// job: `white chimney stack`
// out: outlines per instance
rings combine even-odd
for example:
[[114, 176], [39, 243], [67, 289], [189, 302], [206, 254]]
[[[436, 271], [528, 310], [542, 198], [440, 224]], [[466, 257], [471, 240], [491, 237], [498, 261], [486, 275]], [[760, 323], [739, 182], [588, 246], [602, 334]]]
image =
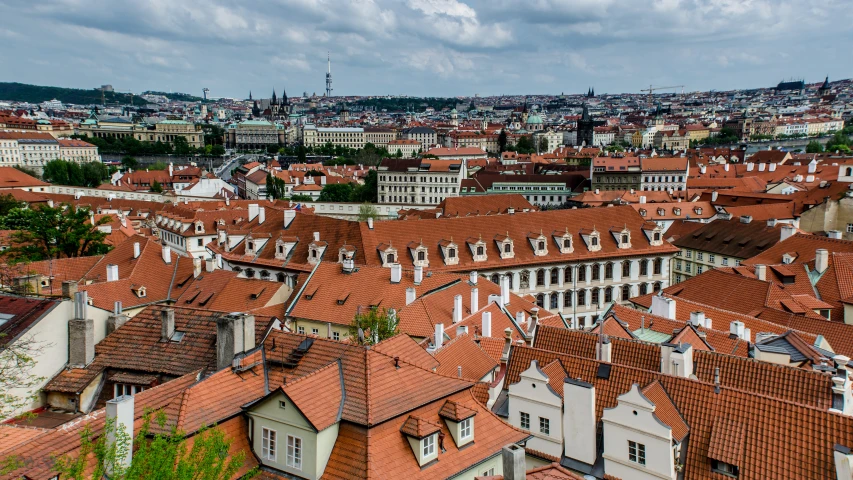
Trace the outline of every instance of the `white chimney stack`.
[[459, 322], [462, 320], [463, 308], [462, 295], [458, 294], [454, 296], [453, 319], [454, 324]]
[[751, 162], [747, 162], [746, 165], [746, 170], [749, 172], [753, 171], [754, 169], [755, 164]]
[[700, 311], [691, 312], [690, 323], [695, 327], [705, 327], [705, 316], [704, 312]]
[[482, 320], [481, 337], [491, 337], [491, 313], [487, 311], [482, 313]]
[[368, 229], [373, 230], [374, 226], [374, 221], [373, 217], [368, 217], [367, 220]]
[[828, 267], [829, 254], [827, 249], [816, 249], [815, 265], [815, 269], [818, 273], [822, 274]]
[[215, 260], [211, 258], [205, 260], [205, 268], [206, 272], [213, 272], [215, 269]]
[[434, 343], [435, 349], [440, 349], [443, 345], [444, 327], [442, 323], [436, 323], [435, 328]]
[[645, 204], [647, 201], [647, 197], [643, 195], [639, 197], [639, 203], [641, 204]]
[[759, 163], [758, 166], [758, 171], [761, 172], [765, 171], [766, 164], [762, 163]]
[[193, 274], [195, 278], [199, 277], [202, 273], [203, 261], [201, 257], [197, 257], [193, 258]]
[[796, 233], [796, 228], [792, 225], [787, 224], [782, 226], [781, 231], [780, 237], [780, 241], [783, 241], [792, 236]]
[[768, 171], [772, 172], [776, 172], [775, 171], [777, 167], [777, 164], [775, 163], [770, 163], [768, 166]]
[[113, 282], [118, 280], [119, 276], [118, 265], [108, 264], [106, 268], [106, 272], [107, 282]]
[[168, 245], [163, 245], [162, 248], [162, 258], [164, 262], [164, 263], [169, 264], [171, 263], [171, 249]]
[[284, 227], [286, 230], [295, 218], [296, 216], [296, 211], [292, 209], [286, 209], [288, 210], [284, 210], [283, 215], [284, 223]]
[[258, 223], [262, 225], [265, 221], [265, 208], [263, 207], [259, 207], [258, 214]]
[[476, 271], [472, 271], [470, 272], [469, 273], [469, 280], [470, 284], [475, 285], [477, 285], [478, 279], [478, 275]]
[[[106, 417], [108, 422], [112, 424], [112, 428], [107, 430], [107, 437], [106, 442], [108, 447], [115, 447], [116, 456], [115, 463], [123, 469], [130, 467], [132, 459], [134, 431], [134, 397], [130, 395], [122, 395], [106, 402]], [[106, 473], [111, 476], [114, 472], [112, 462], [106, 462]]]
[[730, 323], [730, 334], [735, 336], [743, 340], [744, 340], [745, 331], [745, 327], [744, 323], [736, 320]]
[[652, 301], [651, 314], [667, 318], [671, 320], [676, 320], [676, 303], [673, 299], [659, 295], [652, 296]]
[[408, 305], [415, 301], [416, 297], [416, 292], [415, 288], [409, 286], [406, 290], [406, 305]]
[[471, 314], [479, 310], [478, 293], [478, 288], [474, 286], [471, 290], [470, 299], [470, 308]]
[[505, 275], [500, 277], [501, 297], [501, 301], [503, 305], [509, 305], [510, 301], [510, 280], [509, 276]]
[[402, 268], [399, 263], [395, 263], [391, 265], [391, 283], [400, 283], [402, 275]]
[[215, 254], [215, 265], [217, 269], [222, 269], [223, 267], [222, 257], [220, 253], [216, 253], [218, 254]]
[[135, 259], [139, 258], [140, 254], [140, 243], [138, 242], [134, 242], [133, 245], [133, 258]]
[[249, 216], [248, 220], [251, 222], [252, 221], [258, 216], [259, 212], [259, 205], [257, 204], [251, 204], [249, 205], [248, 206], [248, 212]]
[[756, 278], [762, 281], [766, 281], [766, 265], [760, 264], [756, 264], [755, 267], [755, 272]]
[[414, 268], [414, 282], [417, 286], [418, 285], [423, 282], [423, 267], [417, 264]]
[[831, 231], [827, 231], [827, 234], [828, 238], [835, 239], [842, 239], [842, 233], [838, 230], [829, 230]]
[[319, 242], [320, 240], [320, 232], [313, 232], [313, 241], [315, 242]]
[[520, 327], [524, 322], [525, 324], [525, 314], [523, 310], [520, 310], [516, 312], [516, 322]]

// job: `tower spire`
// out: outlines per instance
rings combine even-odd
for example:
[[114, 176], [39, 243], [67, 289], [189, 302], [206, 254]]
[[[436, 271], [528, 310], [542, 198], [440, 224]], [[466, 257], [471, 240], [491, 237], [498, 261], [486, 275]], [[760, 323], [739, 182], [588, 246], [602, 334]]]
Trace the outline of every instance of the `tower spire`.
[[332, 80], [331, 69], [330, 58], [330, 54], [327, 50], [327, 56], [328, 68], [326, 76], [326, 97], [331, 97], [332, 91]]

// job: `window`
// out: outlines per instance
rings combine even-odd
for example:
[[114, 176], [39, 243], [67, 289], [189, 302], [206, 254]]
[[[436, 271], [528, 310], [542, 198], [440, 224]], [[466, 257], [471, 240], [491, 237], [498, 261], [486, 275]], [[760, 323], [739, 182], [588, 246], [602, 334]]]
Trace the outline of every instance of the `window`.
[[605, 272], [604, 277], [609, 280], [613, 278], [613, 264], [612, 262], [608, 262], [605, 266]]
[[640, 260], [640, 275], [648, 275], [648, 265], [649, 261], [644, 260]]
[[536, 278], [537, 286], [543, 286], [545, 282], [545, 273], [544, 269], [539, 269], [536, 274]]
[[728, 264], [728, 259], [727, 257], [723, 257], [722, 260], [722, 264], [723, 266], [727, 266]]
[[578, 279], [576, 279], [580, 282], [585, 282], [586, 280], [586, 273], [587, 267], [586, 265], [582, 265], [578, 267]]
[[626, 260], [622, 262], [622, 277], [626, 278], [630, 276], [631, 262], [630, 260]]
[[688, 250], [686, 252], [686, 258], [692, 258], [692, 251]]
[[494, 468], [490, 468], [490, 469], [483, 471], [482, 476], [493, 476], [494, 474]]
[[482, 256], [485, 254], [483, 246], [478, 246], [476, 250], [478, 256]]
[[725, 475], [736, 477], [738, 476], [738, 467], [734, 465], [723, 462], [716, 460], [712, 460], [711, 464], [712, 466], [712, 471], [724, 474]]
[[529, 430], [530, 428], [530, 419], [529, 414], [524, 412], [520, 412], [520, 426], [522, 429]]
[[302, 439], [288, 434], [287, 439], [287, 451], [286, 466], [301, 470], [302, 452]]
[[572, 282], [572, 273], [573, 267], [566, 267], [565, 270], [564, 277], [564, 281], [569, 283]]
[[298, 333], [304, 335], [305, 333], [305, 327], [303, 326], [299, 326], [298, 329]]
[[452, 258], [456, 258], [456, 252], [455, 248], [452, 248], [448, 249], [448, 257], [452, 259]]
[[417, 260], [421, 262], [425, 261], [426, 257], [426, 253], [424, 251], [421, 251], [417, 252]]
[[591, 245], [595, 247], [596, 246], [598, 246], [598, 238], [597, 236], [593, 236], [592, 238], [591, 236]]
[[601, 280], [600, 279], [600, 265], [598, 264], [593, 264], [591, 270], [592, 270], [591, 274], [592, 273], [591, 277], [593, 281]]
[[[390, 264], [395, 262], [395, 255], [392, 253], [391, 253], [387, 255], [387, 259], [386, 263]], [[312, 253], [314, 253], [313, 250]]]
[[276, 461], [276, 431], [264, 427], [262, 430], [262, 458], [267, 460]]
[[197, 240], [197, 246], [199, 247], [203, 247], [203, 239], [201, 238]]
[[540, 427], [539, 425], [540, 433], [548, 435], [550, 435], [550, 424], [549, 419], [541, 417], [539, 417], [539, 419]]
[[120, 397], [125, 395], [130, 396], [134, 395], [145, 390], [145, 387], [141, 386], [125, 384], [118, 383], [114, 385], [114, 398]]
[[637, 463], [644, 466], [646, 462], [645, 457], [645, 445], [637, 443], [633, 441], [628, 441], [629, 447], [629, 461]]
[[597, 287], [592, 289], [591, 304], [596, 307], [599, 305], [600, 297], [600, 291]]
[[557, 285], [559, 282], [559, 269], [557, 268], [553, 268], [550, 273], [550, 281], [551, 285]]
[[662, 275], [663, 259], [659, 258], [658, 258], [654, 260], [653, 269], [653, 273], [656, 275]]
[[708, 262], [713, 263], [715, 262], [715, 255], [713, 254], [709, 254]]
[[613, 289], [610, 287], [608, 287], [604, 289], [604, 299], [605, 303], [609, 303], [613, 301]]
[[622, 286], [621, 296], [622, 300], [628, 300], [631, 296], [631, 286], [626, 284]]
[[564, 294], [564, 299], [563, 306], [566, 307], [571, 307], [572, 305], [572, 300], [573, 292], [571, 291], [566, 291]]
[[701, 265], [697, 265], [696, 273], [699, 274], [703, 273], [703, 266]]
[[853, 233], [853, 224], [847, 224], [847, 225], [846, 229], [847, 233]]
[[460, 438], [465, 439], [469, 438], [472, 434], [471, 427], [472, 423], [472, 418], [468, 418], [460, 422]]
[[319, 329], [317, 328], [312, 328], [312, 335], [318, 335], [319, 333]]
[[333, 340], [340, 340], [340, 333], [335, 331], [335, 332], [332, 333], [332, 336]]
[[697, 252], [696, 256], [697, 260], [703, 260], [704, 258], [704, 253], [702, 252]]
[[435, 435], [429, 435], [422, 440], [422, 451], [423, 457], [429, 457], [435, 454]]
[[586, 300], [586, 290], [578, 290], [577, 293], [577, 304], [580, 305], [585, 306]]

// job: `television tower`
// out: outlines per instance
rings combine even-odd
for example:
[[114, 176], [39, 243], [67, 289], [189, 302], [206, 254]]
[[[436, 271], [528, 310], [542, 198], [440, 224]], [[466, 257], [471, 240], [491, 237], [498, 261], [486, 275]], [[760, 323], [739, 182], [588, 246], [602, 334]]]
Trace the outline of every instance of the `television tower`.
[[332, 79], [331, 72], [330, 55], [327, 51], [328, 70], [326, 74], [326, 97], [331, 97], [332, 90]]

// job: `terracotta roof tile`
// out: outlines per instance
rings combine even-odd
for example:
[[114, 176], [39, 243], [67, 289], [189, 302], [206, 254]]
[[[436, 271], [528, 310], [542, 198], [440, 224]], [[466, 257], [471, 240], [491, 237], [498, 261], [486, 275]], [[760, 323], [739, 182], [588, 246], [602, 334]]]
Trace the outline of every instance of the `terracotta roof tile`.
[[345, 395], [343, 374], [339, 360], [283, 386], [282, 391], [296, 406], [317, 431], [321, 431], [340, 421]]
[[438, 373], [449, 376], [458, 376], [458, 368], [462, 367], [461, 378], [478, 381], [485, 378], [498, 367], [499, 363], [485, 353], [469, 335], [464, 334], [456, 337], [434, 353], [435, 358], [440, 364], [436, 370]]

